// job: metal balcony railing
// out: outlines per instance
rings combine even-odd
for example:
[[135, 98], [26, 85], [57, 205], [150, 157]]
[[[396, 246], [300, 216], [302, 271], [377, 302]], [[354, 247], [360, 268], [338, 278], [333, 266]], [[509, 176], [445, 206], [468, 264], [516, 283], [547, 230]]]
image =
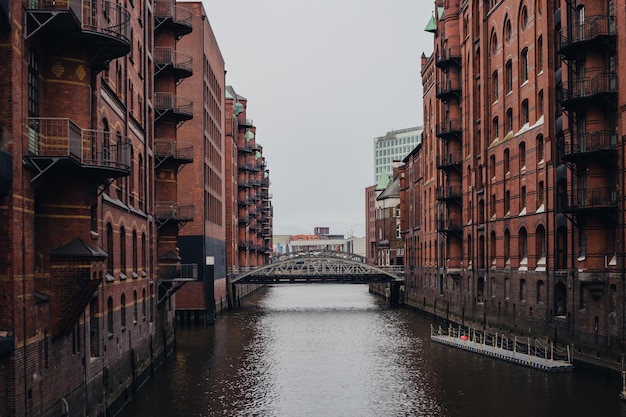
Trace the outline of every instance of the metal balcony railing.
[[178, 72], [181, 78], [191, 76], [193, 72], [193, 57], [190, 55], [176, 50], [170, 47], [155, 47], [155, 53], [154, 60], [157, 73], [168, 67], [172, 68]]
[[445, 68], [453, 64], [457, 65], [461, 65], [461, 50], [460, 46], [456, 46], [443, 49], [438, 52], [436, 59], [435, 65], [440, 68]]
[[436, 164], [436, 168], [441, 170], [445, 170], [461, 166], [462, 162], [462, 154], [459, 150], [454, 152], [451, 152], [446, 155], [437, 155]]
[[459, 135], [462, 131], [462, 122], [460, 118], [456, 118], [454, 119], [450, 119], [442, 123], [438, 123], [436, 126], [436, 135], [442, 139], [446, 139], [453, 135]]
[[157, 158], [171, 158], [188, 161], [193, 161], [193, 144], [185, 142], [181, 142], [173, 139], [157, 139], [155, 142], [155, 154]]
[[580, 46], [581, 43], [594, 41], [603, 38], [614, 38], [616, 35], [616, 24], [614, 16], [600, 15], [586, 17], [583, 23], [576, 22], [561, 29], [561, 53], [568, 53], [573, 45]]
[[193, 220], [194, 214], [194, 205], [180, 205], [174, 201], [157, 201], [155, 208], [155, 214], [157, 218], [165, 220], [170, 220], [189, 221]]
[[618, 86], [616, 73], [600, 73], [593, 76], [587, 77], [570, 79], [567, 85], [563, 87], [563, 104], [565, 107], [568, 103], [578, 99], [587, 99], [596, 96], [601, 95], [616, 94]]
[[198, 264], [159, 264], [158, 269], [158, 279], [161, 281], [190, 281], [198, 279]]
[[176, 31], [176, 35], [179, 37], [192, 32], [192, 21], [193, 15], [192, 11], [180, 6], [175, 5], [175, 2], [171, 0], [156, 0], [154, 4], [154, 12], [156, 23], [156, 28], [158, 28], [162, 25], [169, 23]]
[[23, 2], [28, 15], [26, 33], [26, 38], [30, 37], [46, 26], [49, 21], [46, 17], [55, 17], [60, 13], [66, 12], [71, 13], [79, 24], [82, 31], [105, 35], [112, 38], [120, 40], [126, 43], [130, 43], [130, 13], [121, 5], [111, 1], [87, 0], [28, 0]]
[[437, 84], [436, 89], [436, 96], [438, 99], [446, 101], [452, 97], [459, 97], [462, 89], [461, 84], [461, 80], [458, 78], [452, 78], [441, 82]]
[[566, 157], [602, 151], [609, 151], [616, 150], [617, 144], [617, 136], [614, 130], [599, 130], [596, 131], [580, 133], [576, 132], [572, 132], [565, 136], [561, 146], [562, 152], [562, 156]]
[[73, 159], [82, 165], [98, 167], [108, 167], [126, 170], [130, 169], [130, 140], [123, 136], [107, 131], [82, 129], [70, 119], [64, 118], [29, 118], [27, 127], [28, 147], [28, 157], [65, 157]]
[[171, 93], [157, 92], [154, 97], [154, 103], [156, 112], [157, 120], [170, 112], [174, 118], [181, 120], [188, 120], [193, 118], [193, 103], [191, 99], [175, 95]]
[[460, 199], [462, 195], [462, 189], [460, 185], [456, 186], [450, 186], [438, 187], [436, 191], [436, 196], [437, 200], [441, 200]]
[[614, 188], [604, 187], [598, 187], [594, 188], [581, 188], [574, 190], [571, 195], [560, 194], [561, 205], [564, 209], [564, 211], [573, 211], [586, 210], [600, 208], [612, 208], [617, 207], [618, 201], [618, 193]]

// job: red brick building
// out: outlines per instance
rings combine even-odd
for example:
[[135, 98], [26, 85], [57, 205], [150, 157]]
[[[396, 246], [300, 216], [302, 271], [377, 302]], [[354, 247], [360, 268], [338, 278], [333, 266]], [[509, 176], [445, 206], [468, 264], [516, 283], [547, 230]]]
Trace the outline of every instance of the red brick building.
[[192, 118], [190, 103], [177, 100], [176, 84], [188, 71], [175, 54], [176, 40], [191, 32], [191, 14], [167, 0], [158, 0], [150, 7], [144, 2], [102, 2], [78, 1], [0, 2], [0, 118], [0, 387], [0, 415], [76, 416], [114, 414], [172, 349], [174, 338], [172, 292], [179, 278], [194, 276], [182, 267], [176, 247], [179, 225], [191, 219], [177, 202], [177, 169], [182, 164], [191, 162], [177, 142], [176, 123]]
[[624, 156], [622, 111], [626, 85], [616, 77], [621, 68], [617, 57], [624, 54], [625, 8], [612, 1], [475, 1], [439, 0], [426, 30], [434, 34], [434, 54], [421, 60], [424, 98], [424, 141], [403, 162], [402, 226], [407, 252], [406, 299], [409, 304], [466, 324], [491, 326], [572, 341], [582, 349], [600, 350], [611, 363], [622, 353], [626, 332], [624, 221]]
[[183, 264], [198, 265], [198, 281], [185, 284], [176, 294], [176, 308], [178, 316], [193, 315], [195, 320], [212, 323], [216, 313], [226, 303], [226, 252], [226, 231], [225, 218], [228, 199], [225, 188], [225, 133], [224, 124], [225, 102], [225, 64], [208, 18], [201, 2], [184, 2], [177, 5], [192, 14], [193, 32], [177, 41], [177, 51], [190, 55], [194, 74], [177, 85], [178, 93], [193, 102], [193, 120], [186, 123], [179, 123], [177, 127], [178, 138], [191, 144], [193, 148], [193, 163], [178, 170], [178, 201], [193, 206], [193, 221], [181, 226], [176, 244]]
[[[232, 272], [268, 263], [273, 250], [273, 210], [271, 202], [269, 170], [263, 152], [263, 147], [257, 140], [257, 130], [252, 120], [248, 118], [246, 98], [238, 94], [232, 86], [228, 86], [226, 90], [226, 132], [227, 152], [226, 171], [228, 180], [226, 184], [226, 194], [229, 198], [229, 203], [226, 208], [227, 228], [226, 232], [227, 236], [226, 263]], [[237, 297], [243, 297], [256, 287], [248, 286], [244, 288], [238, 288]]]

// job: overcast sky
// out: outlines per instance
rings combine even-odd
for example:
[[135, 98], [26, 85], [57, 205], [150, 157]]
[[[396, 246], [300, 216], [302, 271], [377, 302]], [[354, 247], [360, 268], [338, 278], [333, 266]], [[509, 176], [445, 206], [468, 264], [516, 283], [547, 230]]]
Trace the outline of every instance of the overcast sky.
[[226, 83], [233, 86], [236, 92], [248, 99], [247, 114], [257, 128], [257, 142], [263, 145], [271, 181], [270, 190], [274, 212], [274, 234], [311, 234], [315, 226], [328, 226], [332, 234], [365, 236], [365, 187], [373, 184], [373, 139], [389, 131], [421, 125], [423, 121], [420, 56], [432, 54], [433, 36], [423, 30], [432, 14], [433, 2], [422, 0], [219, 0], [203, 0], [204, 6], [226, 64]]

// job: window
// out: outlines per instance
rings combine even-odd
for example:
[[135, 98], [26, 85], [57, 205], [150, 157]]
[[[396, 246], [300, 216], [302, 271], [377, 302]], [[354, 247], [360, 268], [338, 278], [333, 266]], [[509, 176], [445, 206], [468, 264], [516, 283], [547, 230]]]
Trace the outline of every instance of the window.
[[530, 123], [529, 122], [529, 104], [527, 99], [522, 101], [520, 112], [521, 112], [520, 117], [522, 125]]
[[490, 174], [491, 178], [495, 179], [496, 177], [496, 162], [495, 155], [491, 155], [490, 157], [490, 161], [489, 168], [491, 172]]
[[508, 148], [504, 150], [504, 172], [505, 174], [510, 172], [510, 152]]
[[120, 278], [125, 280], [126, 276], [126, 244], [125, 229], [122, 227], [120, 230]]
[[138, 320], [138, 297], [137, 292], [135, 289], [133, 292], [133, 324], [137, 324]]
[[520, 26], [522, 30], [525, 30], [527, 26], [528, 20], [528, 12], [526, 6], [524, 6], [521, 11], [520, 18]]
[[536, 286], [537, 286], [536, 291], [536, 303], [542, 303], [544, 298], [544, 283], [542, 280], [538, 280]]
[[526, 299], [526, 281], [525, 279], [521, 279], [520, 281], [519, 296], [520, 301], [525, 301]]
[[544, 115], [544, 95], [543, 90], [540, 90], [538, 94], [538, 102], [537, 104], [538, 116], [541, 117]]
[[121, 308], [120, 312], [121, 314], [120, 316], [121, 330], [124, 331], [126, 330], [126, 300], [125, 293], [122, 293], [121, 298]]
[[524, 210], [526, 207], [526, 187], [524, 186], [522, 186], [520, 190], [520, 212], [524, 211]]
[[499, 138], [499, 121], [497, 116], [493, 118], [492, 126], [493, 132], [493, 138]]
[[538, 183], [536, 200], [537, 198], [537, 206], [538, 210], [541, 209], [544, 203], [544, 183], [543, 181], [539, 181]]
[[526, 229], [522, 227], [519, 232], [518, 239], [518, 249], [519, 269], [522, 270], [527, 270], [528, 256], [528, 241]]
[[542, 135], [538, 135], [536, 139], [536, 145], [537, 159], [538, 163], [539, 163], [543, 162], [544, 158], [544, 142], [543, 137]]
[[529, 73], [528, 51], [528, 49], [524, 48], [521, 53], [520, 56], [520, 76], [522, 83], [528, 81]]
[[494, 71], [492, 75], [492, 96], [493, 94], [492, 100], [493, 102], [498, 101], [498, 71]]
[[513, 130], [513, 113], [511, 108], [508, 108], [506, 114], [506, 131], [508, 132], [512, 132]]
[[505, 67], [506, 83], [507, 94], [508, 93], [512, 92], [513, 86], [512, 62], [511, 60], [507, 60]]
[[521, 142], [519, 145], [519, 152], [520, 166], [520, 170], [525, 169], [526, 165], [526, 153], [525, 142]]
[[493, 32], [491, 39], [491, 49], [492, 55], [496, 55], [498, 47], [497, 42], [497, 35], [494, 33]]
[[107, 323], [108, 335], [109, 339], [113, 337], [114, 330], [113, 311], [113, 301], [112, 297], [109, 296], [107, 300]]
[[107, 276], [113, 276], [114, 272], [114, 259], [113, 236], [113, 231], [111, 223], [107, 223], [106, 230], [106, 240], [107, 262]]

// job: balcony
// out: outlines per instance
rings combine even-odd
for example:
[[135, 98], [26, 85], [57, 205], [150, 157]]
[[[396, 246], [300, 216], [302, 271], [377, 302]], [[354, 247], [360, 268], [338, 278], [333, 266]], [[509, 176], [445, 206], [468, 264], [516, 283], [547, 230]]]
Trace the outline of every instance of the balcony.
[[447, 219], [437, 219], [437, 232], [444, 234], [450, 234], [461, 237], [463, 228], [460, 221], [451, 220]]
[[460, 205], [462, 200], [462, 190], [460, 185], [456, 185], [454, 186], [450, 186], [438, 187], [436, 191], [436, 199], [446, 203], [450, 203], [454, 202]]
[[446, 173], [448, 173], [453, 170], [460, 172], [462, 171], [462, 155], [460, 151], [454, 151], [456, 152], [451, 152], [446, 155], [437, 155], [436, 164], [436, 168]]
[[456, 78], [452, 78], [441, 82], [437, 84], [436, 89], [436, 97], [440, 100], [447, 102], [453, 99], [460, 99], [461, 95], [461, 83], [460, 79]]
[[193, 162], [193, 144], [182, 142], [172, 139], [170, 140], [155, 140], [155, 168], [157, 168], [164, 163], [169, 162], [173, 164], [179, 165], [187, 164]]
[[446, 69], [452, 66], [460, 67], [462, 54], [461, 53], [461, 48], [457, 46], [444, 49], [438, 53], [435, 63], [436, 67], [443, 69]]
[[165, 47], [156, 47], [154, 60], [155, 62], [155, 76], [162, 74], [163, 75], [170, 75], [174, 77], [176, 81], [192, 76], [193, 72], [193, 60], [192, 56], [175, 50], [176, 49]]
[[49, 44], [51, 52], [61, 45], [70, 42], [72, 47], [80, 45], [89, 54], [89, 60], [97, 69], [103, 69], [111, 60], [128, 54], [130, 50], [130, 14], [122, 5], [108, 1], [86, 0], [41, 0], [37, 1], [27, 1], [23, 3], [26, 8], [25, 29], [25, 39], [36, 37], [44, 42]]
[[617, 90], [618, 86], [616, 73], [600, 73], [590, 77], [576, 78], [569, 80], [568, 87], [564, 84], [563, 88], [562, 103], [563, 108], [567, 111], [576, 109], [584, 106], [595, 105], [605, 107], [615, 108], [617, 100]]
[[455, 119], [450, 119], [440, 124], [436, 124], [436, 136], [440, 138], [445, 141], [448, 141], [452, 139], [461, 139], [462, 133], [462, 129], [461, 118]]
[[157, 0], [154, 5], [155, 11], [155, 30], [162, 28], [172, 30], [177, 39], [192, 32], [192, 19], [193, 15], [191, 11], [181, 6], [176, 6], [172, 0]]
[[176, 222], [181, 227], [188, 222], [194, 220], [194, 205], [180, 205], [174, 201], [156, 201], [155, 216], [157, 223], [157, 229], [169, 222]]
[[167, 120], [179, 123], [193, 119], [193, 103], [191, 99], [178, 96], [171, 93], [162, 93], [157, 92], [154, 97], [155, 113], [155, 122], [161, 120]]
[[198, 264], [159, 264], [158, 269], [158, 281], [194, 281], [198, 279]]
[[169, 298], [186, 283], [196, 281], [198, 280], [198, 264], [180, 264], [158, 264], [157, 286], [158, 290], [157, 295], [157, 303], [159, 304]]
[[80, 129], [71, 119], [57, 118], [29, 118], [25, 134], [28, 139], [28, 154], [23, 158], [29, 166], [37, 171], [36, 175], [31, 181], [35, 182], [38, 178], [65, 175], [72, 169], [79, 168], [82, 172], [99, 181], [109, 178], [116, 178], [130, 175], [130, 153], [131, 145], [129, 139], [120, 135], [114, 135], [107, 131]]
[[600, 48], [605, 51], [614, 51], [616, 46], [616, 40], [617, 38], [615, 16], [597, 15], [586, 18], [584, 23], [574, 23], [561, 29], [561, 45], [560, 52], [566, 59], [573, 59], [587, 50]]
[[599, 210], [613, 209], [617, 209], [618, 203], [618, 194], [616, 188], [600, 187], [595, 188], [582, 188], [573, 190], [573, 194], [569, 195], [563, 194], [559, 196], [561, 205], [563, 212], [568, 213], [587, 212]]
[[565, 162], [582, 162], [591, 158], [596, 158], [600, 157], [605, 158], [609, 161], [614, 161], [617, 154], [617, 137], [615, 131], [605, 130], [599, 130], [580, 134], [576, 132], [567, 134], [562, 140], [561, 147], [561, 159]]

